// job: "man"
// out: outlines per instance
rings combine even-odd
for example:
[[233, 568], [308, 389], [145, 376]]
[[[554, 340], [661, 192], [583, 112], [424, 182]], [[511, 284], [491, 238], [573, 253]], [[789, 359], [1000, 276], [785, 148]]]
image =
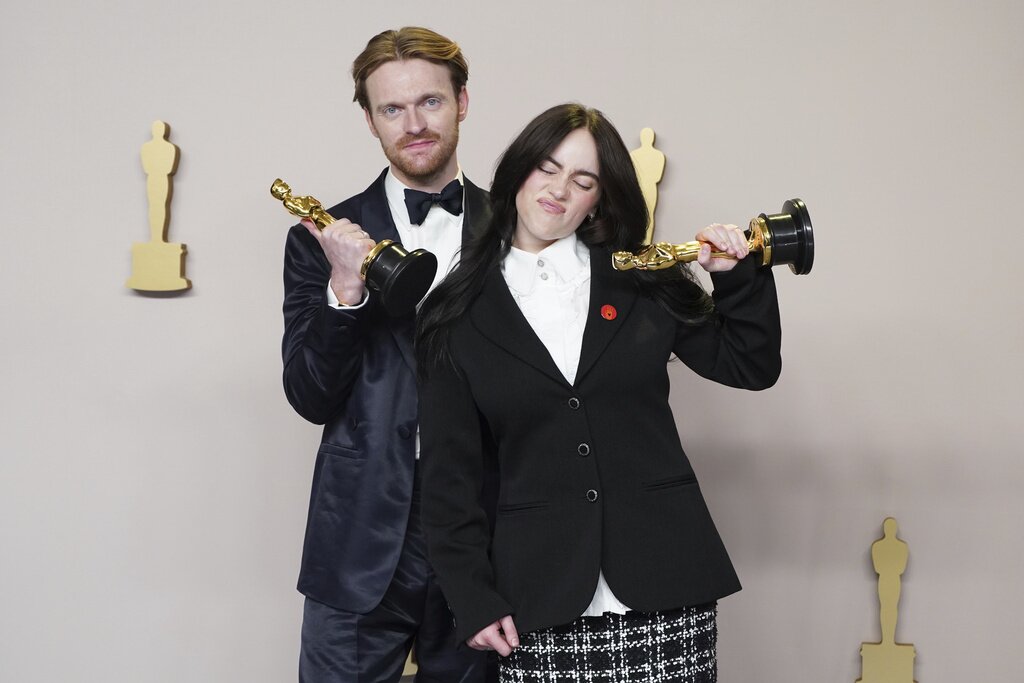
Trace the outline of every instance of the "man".
[[456, 156], [459, 127], [468, 111], [468, 67], [457, 44], [425, 28], [408, 27], [375, 35], [354, 62], [355, 99], [362, 107], [371, 133], [378, 138], [390, 165], [365, 191], [328, 210], [337, 220], [321, 232], [308, 220], [291, 228], [286, 244], [283, 354], [285, 390], [290, 404], [306, 419], [325, 426], [316, 460], [298, 588], [305, 596], [299, 680], [308, 683], [355, 681], [398, 681], [414, 637], [419, 670], [417, 682], [484, 681], [485, 659], [467, 647], [456, 648], [452, 618], [427, 562], [419, 515], [417, 402], [413, 350], [414, 316], [391, 318], [359, 276], [360, 265], [375, 243], [387, 237], [409, 249], [424, 248], [438, 256], [440, 281], [472, 229], [479, 232], [491, 215], [486, 193], [462, 177]]

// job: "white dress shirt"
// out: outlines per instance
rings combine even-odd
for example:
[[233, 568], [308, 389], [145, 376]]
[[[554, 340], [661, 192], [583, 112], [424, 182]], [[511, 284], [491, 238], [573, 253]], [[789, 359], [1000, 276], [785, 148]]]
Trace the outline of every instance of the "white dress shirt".
[[[577, 239], [574, 233], [534, 254], [512, 247], [502, 266], [503, 275], [513, 297], [531, 327], [548, 351], [556, 365], [570, 384], [574, 383], [579, 363], [590, 298], [590, 253], [588, 247]], [[614, 596], [601, 570], [595, 594], [591, 603], [581, 616], [599, 616], [606, 612], [623, 614], [631, 610]]]

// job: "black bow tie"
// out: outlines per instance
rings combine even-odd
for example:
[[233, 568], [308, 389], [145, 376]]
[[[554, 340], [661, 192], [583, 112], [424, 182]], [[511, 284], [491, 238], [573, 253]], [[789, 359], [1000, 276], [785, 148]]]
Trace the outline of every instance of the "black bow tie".
[[404, 190], [406, 204], [411, 225], [420, 225], [425, 219], [431, 207], [436, 203], [454, 216], [461, 215], [463, 208], [463, 189], [457, 178], [444, 187], [440, 193], [431, 193], [409, 189]]

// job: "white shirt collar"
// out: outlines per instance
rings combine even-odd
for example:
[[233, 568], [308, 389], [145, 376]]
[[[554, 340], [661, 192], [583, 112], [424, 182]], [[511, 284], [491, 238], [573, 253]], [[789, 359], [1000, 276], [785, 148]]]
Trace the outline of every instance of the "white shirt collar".
[[524, 295], [531, 293], [538, 280], [540, 272], [553, 273], [557, 283], [565, 284], [575, 281], [585, 271], [589, 274], [590, 255], [589, 248], [572, 233], [566, 237], [556, 241], [536, 254], [521, 250], [512, 246], [502, 265], [504, 277], [509, 287]]

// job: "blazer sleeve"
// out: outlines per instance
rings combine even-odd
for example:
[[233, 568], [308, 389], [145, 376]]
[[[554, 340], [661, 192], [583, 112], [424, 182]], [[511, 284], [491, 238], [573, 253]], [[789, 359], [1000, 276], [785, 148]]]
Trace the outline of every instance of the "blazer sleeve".
[[700, 325], [679, 324], [674, 349], [676, 356], [701, 376], [729, 386], [757, 390], [769, 388], [776, 382], [781, 372], [781, 327], [777, 293], [771, 268], [758, 268], [754, 258], [747, 257], [729, 272], [711, 274], [713, 285], [714, 315], [707, 323]]
[[324, 424], [342, 411], [360, 367], [369, 305], [353, 310], [337, 310], [328, 305], [326, 292], [330, 277], [330, 266], [319, 245], [302, 225], [291, 227], [286, 243], [284, 263], [284, 333], [282, 345], [284, 391], [290, 403], [301, 416], [313, 423]]
[[461, 643], [498, 619], [513, 613], [513, 609], [497, 591], [489, 556], [490, 528], [486, 512], [481, 505], [481, 492], [484, 486], [485, 464], [492, 461], [485, 457], [480, 415], [469, 386], [462, 374], [449, 366], [433, 369], [420, 384], [420, 409], [421, 465], [423, 469], [422, 518], [426, 534], [429, 558], [442, 590], [455, 617], [457, 641]]

